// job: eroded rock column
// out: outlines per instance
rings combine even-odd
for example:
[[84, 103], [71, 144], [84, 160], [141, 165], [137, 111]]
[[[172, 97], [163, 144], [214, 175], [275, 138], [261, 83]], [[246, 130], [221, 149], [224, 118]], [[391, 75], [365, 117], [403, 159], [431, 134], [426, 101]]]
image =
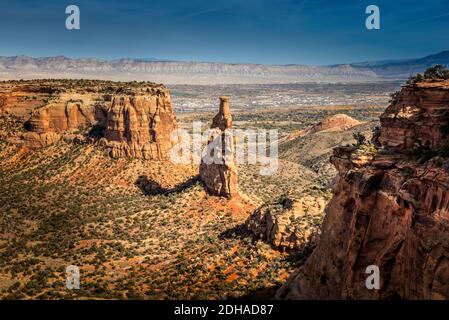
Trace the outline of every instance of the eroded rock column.
[[230, 111], [228, 97], [220, 97], [220, 106], [218, 114], [214, 117], [212, 123], [205, 155], [202, 158], [200, 166], [200, 175], [202, 180], [205, 184], [206, 190], [211, 195], [221, 196], [229, 198], [238, 195], [237, 172], [235, 162], [235, 149], [232, 131], [232, 117]]

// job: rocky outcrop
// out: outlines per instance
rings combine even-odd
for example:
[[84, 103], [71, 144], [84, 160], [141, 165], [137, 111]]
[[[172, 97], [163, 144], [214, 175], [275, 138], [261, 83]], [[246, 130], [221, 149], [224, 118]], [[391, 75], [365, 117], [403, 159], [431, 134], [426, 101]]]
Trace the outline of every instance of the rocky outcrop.
[[105, 137], [111, 149], [111, 155], [116, 158], [121, 157], [127, 157], [149, 159], [164, 160], [168, 159], [169, 152], [174, 142], [171, 141], [171, 134], [177, 127], [176, 121], [171, 104], [168, 92], [164, 91], [160, 91], [158, 95], [152, 96], [115, 96], [112, 100], [111, 106], [107, 111], [107, 120], [105, 133]]
[[[449, 89], [436, 84], [420, 85], [403, 87], [398, 99], [389, 106], [381, 117], [380, 141], [383, 147], [377, 154], [367, 156], [361, 161], [360, 149], [338, 148], [331, 159], [339, 172], [332, 199], [327, 207], [319, 244], [308, 259], [277, 293], [277, 298], [296, 299], [449, 299], [449, 162], [447, 158], [435, 157], [422, 164], [406, 154], [413, 146], [412, 141], [429, 141], [429, 148], [436, 150], [445, 143], [444, 126], [442, 118], [435, 116], [449, 107]], [[380, 272], [380, 289], [368, 289], [366, 282], [368, 277], [367, 268], [372, 265], [377, 266]]]
[[325, 118], [321, 121], [307, 128], [302, 130], [298, 130], [291, 133], [285, 137], [280, 140], [281, 143], [285, 143], [304, 136], [315, 133], [321, 132], [325, 132], [344, 131], [356, 126], [360, 125], [364, 123], [345, 114], [337, 114]]
[[200, 169], [200, 176], [205, 185], [207, 192], [212, 195], [230, 197], [238, 195], [237, 175], [237, 171], [235, 163], [235, 147], [232, 132], [232, 117], [230, 111], [228, 97], [220, 97], [220, 106], [218, 114], [213, 118], [206, 150], [206, 153], [201, 160]]
[[345, 114], [338, 114], [327, 117], [318, 123], [312, 126], [309, 130], [310, 133], [314, 133], [322, 131], [335, 131], [346, 130], [357, 125], [361, 124], [361, 122]]
[[380, 118], [382, 128], [379, 139], [380, 144], [385, 147], [396, 152], [410, 152], [421, 146], [436, 149], [443, 147], [447, 140], [449, 133], [449, 81], [442, 82], [420, 83], [414, 85], [406, 86], [394, 97], [394, 101]]
[[168, 159], [168, 152], [176, 141], [171, 141], [171, 134], [176, 129], [177, 125], [168, 90], [161, 85], [146, 82], [116, 83], [108, 81], [80, 80], [36, 80], [34, 81], [21, 81], [4, 86], [0, 86], [0, 107], [2, 112], [18, 116], [31, 115], [25, 124], [26, 132], [22, 134], [21, 145], [33, 149], [50, 145], [63, 137], [69, 140], [75, 135], [88, 135], [95, 139], [103, 137], [103, 144], [110, 148], [110, 155], [115, 158], [124, 157], [163, 160]]
[[82, 100], [70, 100], [55, 104], [50, 104], [42, 108], [36, 110], [29, 121], [29, 131], [40, 132], [52, 131], [58, 133], [62, 133], [66, 131], [76, 130], [83, 126], [89, 127], [96, 122], [94, 115], [94, 107], [90, 105], [85, 105]]
[[247, 229], [257, 237], [266, 241], [281, 250], [303, 250], [308, 247], [313, 247], [316, 243], [319, 233], [319, 223], [321, 219], [325, 204], [324, 199], [310, 196], [306, 196], [300, 199], [296, 200], [285, 198], [278, 202], [264, 205], [256, 210], [245, 223]]
[[96, 121], [94, 115], [94, 107], [89, 105], [85, 105], [82, 100], [75, 101], [70, 100], [45, 106], [34, 111], [29, 121], [27, 122], [26, 127], [29, 131], [23, 134], [24, 146], [31, 148], [38, 148], [52, 144], [60, 139], [62, 133], [77, 130], [84, 126], [87, 127], [92, 126]]

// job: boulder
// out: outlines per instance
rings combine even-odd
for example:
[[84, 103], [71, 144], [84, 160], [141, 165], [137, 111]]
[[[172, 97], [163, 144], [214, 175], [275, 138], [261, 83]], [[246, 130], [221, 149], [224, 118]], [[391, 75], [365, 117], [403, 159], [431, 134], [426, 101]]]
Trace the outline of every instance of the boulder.
[[292, 250], [301, 251], [308, 247], [312, 247], [316, 244], [319, 234], [319, 223], [321, 220], [325, 205], [324, 199], [310, 196], [306, 196], [298, 200], [294, 200], [289, 198], [285, 198], [278, 202], [266, 204], [256, 210], [245, 223], [247, 229], [257, 237], [266, 241], [275, 247], [281, 250]]

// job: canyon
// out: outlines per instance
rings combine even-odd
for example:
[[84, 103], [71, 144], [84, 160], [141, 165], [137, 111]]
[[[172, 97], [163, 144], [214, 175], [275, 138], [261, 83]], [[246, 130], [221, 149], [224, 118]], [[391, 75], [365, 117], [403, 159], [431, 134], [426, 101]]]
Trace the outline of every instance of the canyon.
[[[277, 293], [277, 298], [290, 299], [449, 299], [449, 178], [446, 146], [448, 141], [447, 126], [449, 122], [446, 115], [449, 108], [449, 85], [447, 81], [429, 81], [405, 85], [400, 92], [394, 95], [391, 104], [380, 117], [380, 131], [373, 136], [373, 144], [335, 147], [331, 161], [339, 172], [333, 188], [333, 197], [327, 206], [320, 240], [316, 248], [307, 260]], [[365, 284], [367, 267], [373, 265], [380, 267], [380, 290], [369, 290]], [[374, 152], [373, 145], [379, 146]]]
[[[3, 81], [0, 85], [0, 208], [5, 214], [1, 216], [0, 296], [22, 298], [78, 298], [221, 299], [252, 296], [283, 299], [449, 299], [449, 164], [448, 159], [449, 81], [425, 81], [404, 85], [386, 108], [344, 106], [314, 107], [253, 112], [231, 112], [229, 96], [221, 96], [218, 111], [176, 115], [169, 90], [163, 85], [150, 82], [120, 82], [84, 80]], [[279, 169], [273, 176], [261, 177], [257, 165], [235, 164], [233, 128], [280, 128]], [[168, 154], [173, 143], [172, 132], [198, 119], [210, 123], [209, 151], [198, 164], [179, 165], [169, 162]], [[79, 262], [82, 272], [93, 281], [78, 292], [66, 292], [61, 269], [75, 261]], [[379, 266], [381, 282], [379, 291], [366, 288], [366, 267]]]

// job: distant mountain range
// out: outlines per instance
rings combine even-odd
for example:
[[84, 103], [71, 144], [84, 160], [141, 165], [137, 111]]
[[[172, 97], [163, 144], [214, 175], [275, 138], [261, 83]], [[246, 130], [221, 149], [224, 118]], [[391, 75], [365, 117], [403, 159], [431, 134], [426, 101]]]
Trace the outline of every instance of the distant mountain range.
[[449, 65], [449, 51], [444, 51], [439, 53], [416, 59], [379, 61], [323, 66], [242, 64], [199, 62], [189, 62], [162, 60], [153, 58], [135, 59], [104, 60], [93, 58], [73, 59], [62, 56], [35, 58], [24, 56], [0, 57], [0, 79], [60, 78], [78, 78], [124, 80], [146, 80], [170, 84], [190, 84], [265, 83], [318, 82], [348, 82], [371, 81], [400, 80], [405, 79], [418, 72], [422, 72], [427, 68], [436, 64]]

